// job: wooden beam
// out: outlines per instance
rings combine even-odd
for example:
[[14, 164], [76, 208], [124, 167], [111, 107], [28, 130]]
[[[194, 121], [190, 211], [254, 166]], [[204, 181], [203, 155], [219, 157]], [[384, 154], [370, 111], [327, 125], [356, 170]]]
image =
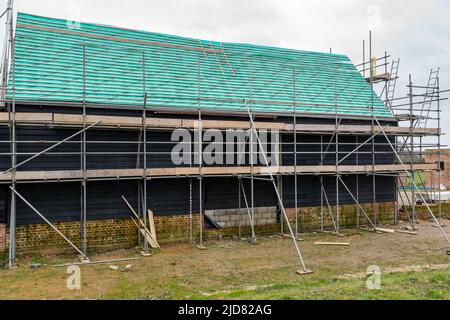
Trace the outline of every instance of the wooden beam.
[[[16, 120], [18, 125], [43, 124], [52, 124], [62, 126], [82, 126], [83, 122], [82, 115], [50, 113], [22, 113], [20, 112], [16, 114]], [[142, 117], [109, 116], [89, 115], [86, 118], [86, 124], [92, 124], [101, 120], [101, 123], [96, 126], [99, 128], [106, 128], [113, 127], [118, 128], [141, 129]], [[194, 129], [198, 127], [197, 120], [165, 118], [147, 118], [146, 123], [149, 129], [172, 129], [179, 128]], [[205, 129], [218, 129], [222, 130], [231, 129], [240, 129], [244, 130], [249, 129], [249, 121], [217, 120], [202, 120], [202, 127]], [[336, 129], [335, 125], [323, 124], [296, 124], [296, 131], [299, 133], [319, 133], [330, 134], [334, 133]], [[373, 134], [378, 132], [379, 128], [366, 125], [339, 125], [337, 132], [344, 134]], [[258, 129], [277, 130], [285, 132], [294, 130], [293, 124], [289, 124], [278, 122], [255, 122], [255, 127]], [[386, 126], [383, 130], [389, 135], [410, 135], [410, 127]], [[415, 135], [433, 135], [440, 134], [439, 128], [415, 128], [413, 131]], [[9, 120], [8, 113], [2, 112], [0, 115], [0, 124], [7, 125]]]
[[402, 230], [397, 230], [398, 233], [413, 235], [417, 235], [419, 233], [410, 231]]
[[[157, 177], [170, 176], [174, 177], [185, 176], [193, 176], [201, 174], [206, 176], [211, 175], [216, 175], [235, 176], [239, 174], [251, 174], [251, 167], [203, 167], [200, 169], [197, 167], [176, 167], [174, 168], [153, 168], [147, 169], [144, 173], [144, 169], [116, 169], [86, 170], [86, 177], [89, 179], [102, 178], [120, 178], [131, 177], [142, 178], [143, 174], [149, 177]], [[16, 171], [16, 180], [21, 181], [33, 181], [74, 180], [83, 178], [83, 172], [80, 170], [57, 170], [53, 171]], [[328, 166], [297, 166], [297, 173], [304, 174], [332, 174], [337, 172], [344, 174], [367, 174], [372, 172], [372, 165], [338, 166], [338, 171], [336, 171], [336, 166], [332, 165]], [[289, 174], [293, 174], [295, 170], [294, 166], [276, 166], [270, 167], [262, 166], [253, 168], [255, 174], [266, 175], [270, 172], [277, 175]], [[375, 165], [375, 172], [381, 173], [404, 172], [403, 167], [399, 164], [393, 164], [391, 165]], [[416, 164], [412, 167], [416, 171], [428, 171], [437, 169], [437, 164]], [[10, 181], [13, 173], [9, 172], [4, 174], [0, 174], [0, 181]]]
[[321, 242], [317, 241], [316, 243], [315, 241], [315, 245], [323, 245], [340, 246], [348, 246], [351, 244], [347, 242]]
[[377, 227], [376, 230], [377, 231], [385, 233], [394, 233], [395, 231], [394, 229], [380, 228]]
[[148, 211], [148, 217], [150, 229], [150, 232], [155, 241], [157, 241], [156, 232], [154, 221], [154, 217], [153, 213], [149, 208]]
[[[204, 52], [215, 53], [215, 51], [211, 49], [205, 48], [195, 47], [159, 42], [141, 40], [124, 38], [109, 36], [98, 34], [89, 33], [72, 30], [67, 30], [51, 28], [34, 25], [32, 25], [17, 23], [16, 27], [26, 28], [31, 29], [49, 32], [56, 33], [72, 35], [76, 36], [107, 40], [125, 43], [130, 43], [150, 46], [163, 47], [171, 49], [188, 50], [186, 51]], [[119, 30], [125, 30], [120, 28], [115, 28]]]

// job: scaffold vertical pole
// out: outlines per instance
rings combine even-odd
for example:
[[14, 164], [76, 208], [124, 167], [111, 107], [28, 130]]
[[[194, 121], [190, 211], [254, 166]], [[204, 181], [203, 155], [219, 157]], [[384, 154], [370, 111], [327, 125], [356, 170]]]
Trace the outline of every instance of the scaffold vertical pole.
[[437, 137], [438, 141], [437, 145], [438, 149], [438, 223], [441, 224], [442, 218], [442, 211], [441, 190], [441, 174], [442, 170], [441, 161], [441, 117], [440, 96], [440, 80], [439, 75], [436, 80], [437, 88], [437, 119], [438, 135]]
[[198, 126], [197, 124], [198, 130], [198, 142], [197, 140], [198, 148], [198, 162], [199, 174], [198, 178], [199, 182], [199, 245], [196, 247], [199, 249], [205, 249], [203, 242], [203, 229], [204, 225], [203, 208], [203, 179], [202, 168], [203, 158], [202, 127], [201, 97], [202, 92], [201, 91], [201, 65], [200, 56], [198, 56], [197, 67], [198, 79]]
[[86, 128], [86, 65], [86, 45], [82, 45], [83, 57], [83, 110], [82, 108], [83, 116], [83, 132], [81, 137], [82, 141], [81, 146], [82, 153], [81, 160], [81, 168], [83, 176], [82, 187], [82, 202], [81, 225], [81, 236], [82, 250], [85, 255], [87, 254], [87, 186], [86, 167], [87, 163], [86, 158], [86, 136], [87, 136], [85, 128]]
[[[374, 224], [376, 226], [378, 222], [377, 212], [376, 207], [376, 186], [375, 163], [376, 162], [375, 155], [375, 136], [373, 136], [371, 141], [372, 171], [372, 209]], [[369, 77], [370, 75], [371, 97], [371, 111], [373, 116], [371, 122], [371, 127], [373, 133], [374, 131], [374, 90], [374, 78], [373, 78], [376, 73], [376, 65], [374, 66], [370, 65], [370, 72]], [[371, 62], [373, 58], [372, 56], [373, 52], [372, 45], [372, 32], [370, 29], [369, 34], [369, 58]]]
[[338, 119], [338, 115], [339, 111], [338, 106], [338, 102], [337, 79], [338, 75], [337, 66], [334, 69], [335, 74], [334, 85], [335, 112], [335, 158], [336, 182], [335, 180], [336, 188], [336, 234], [340, 234], [340, 223], [339, 190], [339, 135], [338, 128], [339, 124]]
[[410, 108], [409, 113], [410, 111], [409, 119], [410, 124], [409, 128], [410, 132], [409, 133], [410, 145], [409, 149], [410, 161], [410, 184], [411, 188], [410, 197], [411, 197], [412, 223], [413, 228], [415, 228], [416, 220], [416, 208], [415, 191], [413, 187], [414, 180], [415, 176], [414, 165], [414, 131], [413, 133], [414, 127], [414, 101], [413, 92], [412, 77], [409, 73], [409, 98]]
[[[250, 176], [251, 182], [251, 225], [255, 227], [255, 210], [254, 206], [255, 202], [254, 195], [254, 165], [258, 160], [257, 153], [255, 161], [255, 150], [256, 145], [255, 144], [253, 130], [250, 130], [250, 154], [251, 174], [251, 178]], [[252, 111], [253, 101], [252, 103], [253, 97], [253, 64], [252, 59], [250, 59], [249, 68], [250, 73], [249, 82], [250, 106], [250, 116], [253, 117]], [[251, 241], [253, 244], [256, 243], [256, 236], [255, 232], [252, 232], [252, 237]]]
[[[356, 174], [356, 199], [359, 204], [359, 174]], [[357, 206], [357, 213], [356, 211], [357, 220], [356, 225], [358, 230], [360, 227], [360, 219], [361, 211], [359, 206]], [[357, 150], [355, 154], [356, 158], [356, 165], [359, 165], [359, 150]], [[358, 148], [359, 139], [358, 135], [357, 137], [356, 135], [356, 144]]]
[[[143, 214], [143, 221], [146, 228], [147, 226], [147, 209], [148, 205], [147, 192], [147, 105], [147, 101], [146, 76], [146, 59], [145, 50], [142, 53], [142, 77], [143, 85], [142, 83], [143, 97], [142, 124], [143, 140], [143, 170], [142, 175], [143, 202], [142, 206]], [[149, 249], [148, 241], [147, 237], [144, 237], [144, 253], [147, 254]]]
[[293, 121], [294, 125], [294, 179], [295, 177], [294, 184], [294, 198], [295, 220], [295, 234], [297, 238], [298, 236], [299, 229], [298, 220], [298, 185], [297, 162], [297, 124], [296, 101], [296, 73], [294, 68], [293, 71], [293, 109], [294, 117]]
[[[17, 149], [16, 132], [16, 113], [15, 96], [16, 92], [15, 73], [14, 35], [13, 28], [13, 0], [9, 4], [7, 17], [9, 26], [9, 37], [10, 58], [11, 62], [9, 78], [12, 82], [12, 101], [8, 109], [11, 143], [11, 165], [15, 168], [17, 160], [16, 147]], [[13, 269], [16, 265], [16, 208], [16, 195], [14, 191], [11, 191], [10, 208], [10, 217], [9, 221], [10, 227], [9, 251], [8, 262], [8, 267]], [[12, 189], [16, 190], [16, 169], [12, 170]], [[6, 72], [8, 65], [4, 66]]]
[[[320, 231], [323, 232], [324, 230], [324, 201], [323, 203], [324, 197], [324, 193], [322, 188], [323, 184], [323, 176], [322, 174], [319, 178], [320, 182], [320, 191], [321, 189], [320, 196], [321, 205], [320, 214]], [[323, 163], [323, 135], [320, 135], [320, 164], [322, 167]]]

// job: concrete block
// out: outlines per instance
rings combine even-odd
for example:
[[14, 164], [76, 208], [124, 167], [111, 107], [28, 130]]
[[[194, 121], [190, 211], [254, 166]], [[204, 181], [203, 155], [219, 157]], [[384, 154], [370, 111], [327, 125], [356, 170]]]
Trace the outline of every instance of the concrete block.
[[235, 226], [235, 222], [231, 221], [229, 221], [225, 223], [225, 227], [234, 227]]
[[206, 214], [208, 217], [212, 217], [215, 216], [215, 210], [205, 210], [204, 214], [205, 212], [205, 216]]
[[263, 213], [262, 217], [268, 219], [275, 217], [275, 215], [273, 213], [269, 212], [268, 212], [264, 214]]
[[226, 225], [226, 223], [224, 222], [217, 222], [218, 225], [222, 228], [224, 228]]
[[267, 212], [269, 212], [275, 214], [276, 214], [276, 207], [267, 207]]

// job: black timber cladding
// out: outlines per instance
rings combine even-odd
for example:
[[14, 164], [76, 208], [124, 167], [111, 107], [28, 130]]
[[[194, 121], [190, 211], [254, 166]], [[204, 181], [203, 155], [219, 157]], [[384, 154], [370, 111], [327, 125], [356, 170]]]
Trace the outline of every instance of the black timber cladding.
[[[67, 182], [63, 183], [45, 183], [19, 184], [18, 189], [32, 204], [52, 221], [79, 221], [81, 208], [81, 187], [79, 182]], [[92, 129], [87, 131], [87, 151], [91, 153], [100, 152], [111, 152], [107, 155], [99, 155], [91, 154], [87, 156], [87, 169], [109, 169], [136, 168], [136, 159], [137, 143], [120, 143], [120, 141], [138, 142], [138, 131]], [[87, 204], [89, 220], [120, 218], [128, 218], [130, 214], [121, 198], [123, 194], [137, 208], [137, 181], [88, 181]], [[148, 205], [157, 216], [184, 214], [189, 214], [189, 178], [171, 178], [148, 180]], [[78, 129], [30, 127], [17, 127], [18, 145], [18, 162], [25, 160], [33, 154], [75, 133]], [[19, 170], [75, 170], [80, 168], [80, 135], [71, 141], [52, 150], [52, 154], [40, 156], [24, 166]], [[233, 177], [215, 178], [203, 178], [203, 198], [205, 210], [214, 209], [238, 208], [238, 179]], [[169, 153], [172, 147], [170, 142], [171, 132], [159, 131], [152, 131], [147, 133], [149, 155], [146, 167], [153, 168], [173, 167]], [[298, 146], [297, 165], [317, 165], [321, 164], [320, 147], [320, 135], [308, 134], [297, 135]], [[298, 207], [320, 206], [320, 185], [318, 176], [299, 176]], [[255, 207], [276, 205], [276, 197], [271, 182], [255, 180]], [[394, 201], [394, 178], [385, 176], [376, 176], [376, 202]], [[376, 142], [375, 164], [394, 164], [394, 156], [384, 137], [378, 136]], [[7, 127], [0, 127], [0, 169], [4, 170], [10, 168], [9, 143], [9, 131]], [[17, 224], [43, 223], [19, 198], [17, 204]], [[372, 176], [358, 175], [359, 185], [359, 198], [361, 203], [373, 201], [372, 190]], [[294, 161], [293, 150], [293, 136], [283, 132], [281, 139], [283, 145], [282, 165], [292, 165]], [[368, 136], [339, 135], [339, 149], [342, 157]], [[348, 157], [342, 164], [372, 164], [371, 145], [370, 143], [360, 149], [360, 153]], [[283, 177], [283, 200], [286, 207], [294, 207], [293, 176]], [[334, 176], [324, 176], [324, 185], [331, 204], [336, 202], [336, 181]], [[10, 192], [6, 186], [0, 186], [0, 221], [8, 210]], [[335, 142], [330, 135], [323, 135], [321, 140], [325, 143], [331, 141], [327, 155], [323, 159], [323, 164], [335, 164]], [[198, 179], [193, 178], [193, 213], [198, 212]], [[346, 190], [340, 185], [339, 204], [355, 203]], [[331, 124], [332, 120], [313, 118], [298, 118], [298, 123]], [[356, 175], [342, 176], [351, 191], [356, 195]], [[342, 124], [368, 124], [368, 121], [343, 119]], [[250, 199], [250, 187], [248, 179], [243, 179], [247, 198]], [[125, 113], [121, 112], [115, 115], [139, 115], [130, 111]], [[291, 119], [277, 118], [276, 122], [291, 122]], [[90, 114], [103, 114], [106, 110], [96, 111], [90, 110]], [[99, 144], [94, 141], [114, 141], [117, 143]], [[63, 108], [54, 111], [62, 113], [69, 110]], [[262, 118], [257, 121], [273, 121], [275, 120]], [[223, 119], [223, 117], [208, 117], [212, 119]], [[244, 206], [243, 197], [240, 203]]]
[[[16, 189], [38, 210], [52, 222], [67, 221], [79, 221], [81, 209], [81, 190], [80, 183], [72, 182], [64, 183], [32, 184], [19, 184]], [[95, 181], [87, 183], [87, 204], [88, 220], [117, 219], [130, 217], [130, 212], [120, 196], [124, 195], [136, 209], [137, 207], [137, 181]], [[156, 216], [179, 215], [189, 214], [189, 188], [190, 178], [156, 179], [148, 181], [148, 206]], [[239, 203], [238, 186], [238, 178], [226, 177], [228, 178], [203, 178], [203, 206], [205, 210], [217, 209], [238, 208]], [[298, 207], [320, 206], [320, 184], [318, 176], [298, 176]], [[276, 196], [271, 182], [254, 180], [254, 199], [255, 207], [277, 206]], [[394, 201], [394, 177], [378, 176], [376, 180], [376, 202]], [[41, 219], [18, 198], [17, 203], [17, 224], [43, 223]], [[359, 198], [361, 203], [372, 203], [372, 176], [358, 175], [359, 183]], [[285, 207], [294, 207], [294, 176], [283, 177], [283, 200]], [[324, 176], [324, 187], [331, 205], [336, 204], [335, 176]], [[193, 212], [198, 213], [199, 204], [198, 179], [192, 177], [192, 191]], [[353, 199], [341, 184], [339, 195], [339, 204], [354, 204]], [[342, 176], [346, 184], [356, 197], [356, 175]], [[9, 193], [7, 187], [3, 185], [0, 189], [7, 208], [9, 203]], [[248, 179], [243, 179], [247, 199], [250, 201], [250, 184]], [[245, 207], [243, 195], [240, 204]]]

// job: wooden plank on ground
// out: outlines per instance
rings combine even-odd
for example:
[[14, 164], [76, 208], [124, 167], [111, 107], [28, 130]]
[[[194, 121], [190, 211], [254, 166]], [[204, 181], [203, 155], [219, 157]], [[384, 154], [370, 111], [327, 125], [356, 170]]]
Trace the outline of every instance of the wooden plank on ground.
[[322, 242], [318, 241], [314, 243], [316, 244], [314, 245], [322, 245], [339, 246], [348, 246], [351, 244], [347, 242]]
[[410, 231], [402, 230], [397, 230], [398, 233], [413, 235], [417, 235], [419, 233]]
[[377, 231], [385, 233], [395, 233], [395, 230], [394, 229], [382, 228], [378, 228], [377, 226], [376, 231]]

